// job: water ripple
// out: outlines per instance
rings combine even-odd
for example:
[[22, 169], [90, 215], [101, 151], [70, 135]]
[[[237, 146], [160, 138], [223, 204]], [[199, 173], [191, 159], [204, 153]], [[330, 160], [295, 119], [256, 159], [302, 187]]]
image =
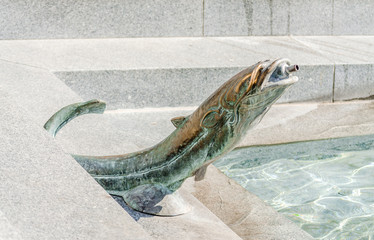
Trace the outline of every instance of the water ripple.
[[235, 151], [227, 157], [214, 164], [227, 175], [235, 180], [244, 187], [264, 200], [278, 211], [297, 223], [303, 229], [317, 239], [374, 239], [374, 136], [366, 136], [362, 137], [349, 138], [271, 146], [240, 149]]

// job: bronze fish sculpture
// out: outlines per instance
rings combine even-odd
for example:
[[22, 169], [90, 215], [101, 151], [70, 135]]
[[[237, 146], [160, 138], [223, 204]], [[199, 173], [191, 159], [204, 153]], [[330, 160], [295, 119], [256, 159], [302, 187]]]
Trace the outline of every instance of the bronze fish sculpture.
[[[121, 196], [128, 205], [134, 209], [142, 212], [159, 215], [176, 215], [188, 211], [184, 206], [183, 199], [174, 193], [188, 177], [195, 176], [195, 180], [202, 179], [208, 165], [232, 150], [249, 129], [258, 124], [270, 107], [283, 93], [290, 86], [299, 79], [290, 73], [298, 70], [298, 65], [291, 65], [288, 59], [279, 59], [274, 61], [267, 60], [259, 62], [241, 71], [226, 82], [209, 97], [189, 116], [178, 117], [171, 120], [176, 128], [169, 136], [155, 146], [138, 152], [112, 156], [92, 156], [72, 155], [83, 168], [105, 189], [111, 194]], [[60, 128], [73, 118], [82, 114], [103, 112], [106, 104], [97, 100], [93, 100], [83, 103], [72, 104], [62, 109], [50, 118], [44, 127], [54, 136]], [[168, 204], [159, 204], [164, 198], [172, 195]]]

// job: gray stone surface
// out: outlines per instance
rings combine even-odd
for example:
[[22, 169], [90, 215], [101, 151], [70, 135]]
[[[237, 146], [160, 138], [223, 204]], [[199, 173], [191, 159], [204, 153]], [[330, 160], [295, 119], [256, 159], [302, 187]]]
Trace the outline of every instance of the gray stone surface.
[[333, 35], [374, 35], [374, 24], [372, 10], [374, 7], [374, 2], [371, 0], [334, 0], [333, 31]]
[[370, 36], [337, 36], [339, 37], [326, 36], [322, 37], [318, 36], [310, 36], [306, 37], [295, 37], [294, 39], [298, 41], [306, 47], [315, 51], [322, 55], [328, 59], [332, 62], [336, 64], [362, 64], [373, 63], [374, 49], [374, 39]]
[[61, 149], [31, 115], [7, 93], [13, 90], [0, 85], [0, 99], [2, 103], [0, 107], [2, 113], [0, 132], [2, 139], [0, 143], [0, 173], [0, 209], [1, 213], [0, 220], [7, 219], [8, 225], [12, 226], [15, 230], [7, 228], [6, 231], [11, 231], [8, 236], [19, 235], [22, 239], [101, 239], [105, 238], [114, 239], [150, 239], [143, 229], [133, 221], [129, 215], [125, 214], [110, 196], [69, 156]]
[[55, 75], [73, 90], [85, 99], [99, 98], [107, 102], [107, 109], [137, 108], [150, 107], [173, 107], [189, 105], [190, 106], [198, 105], [203, 101], [216, 89], [227, 80], [243, 68], [195, 68], [191, 69], [168, 69], [113, 71], [96, 71], [74, 72], [59, 72]]
[[20, 234], [18, 229], [17, 229], [13, 226], [12, 226], [8, 220], [0, 210], [0, 239], [5, 240], [19, 240], [23, 239]]
[[312, 1], [298, 0], [290, 0], [286, 1], [278, 0], [271, 1], [265, 0], [245, 1], [237, 0], [226, 1], [216, 0], [205, 0], [204, 17], [204, 31], [207, 36], [233, 36], [269, 35], [273, 36], [278, 35], [305, 35], [309, 36], [316, 35], [372, 35], [373, 31], [373, 23], [370, 9], [372, 9], [374, 3], [370, 0], [361, 1], [331, 0], [327, 1], [321, 0]]
[[[248, 26], [251, 30], [248, 35], [260, 36], [268, 35], [272, 36], [289, 35], [332, 35], [332, 0], [326, 1], [320, 0], [316, 1], [294, 0], [283, 1], [279, 0], [270, 1], [266, 0], [257, 0], [247, 3], [247, 8], [251, 10], [248, 22], [252, 25]], [[244, 31], [242, 33], [236, 35], [247, 35]], [[240, 18], [242, 16], [237, 15], [236, 18]], [[240, 0], [236, 2], [239, 4]]]
[[[85, 99], [99, 98], [107, 102], [107, 109], [135, 108], [150, 107], [163, 107], [196, 106], [203, 102], [211, 93], [243, 68], [235, 67], [231, 68], [213, 68], [171, 69], [145, 70], [111, 71], [69, 72], [60, 72], [55, 75], [68, 85], [73, 90]], [[332, 97], [333, 81], [333, 66], [305, 66], [301, 65], [302, 71], [298, 74], [300, 81], [293, 86], [281, 97], [280, 102], [311, 101], [331, 101]]]
[[91, 1], [87, 0], [79, 1], [70, 0], [56, 1], [51, 1], [43, 0], [35, 2], [31, 1], [9, 0], [1, 0], [0, 3], [0, 39], [26, 39], [71, 38], [104, 38], [117, 37], [182, 36], [202, 36], [202, 4], [201, 0], [184, 1], [180, 0], [154, 0], [150, 1], [144, 0], [127, 0]]
[[137, 39], [133, 38], [121, 39], [90, 39], [68, 40], [34, 40], [0, 41], [0, 60], [15, 62], [46, 69], [54, 72], [71, 71], [118, 70], [193, 68], [245, 67], [264, 58], [288, 57], [302, 65], [323, 65], [337, 63], [348, 64], [352, 62], [357, 63], [373, 62], [374, 43], [374, 37], [370, 36], [320, 37], [221, 37], [199, 38], [145, 38]]
[[350, 102], [330, 103], [319, 104], [315, 103], [295, 104], [280, 104], [272, 107], [259, 125], [247, 134], [239, 145], [240, 146], [275, 144], [311, 140], [334, 138], [374, 134], [374, 101], [354, 101]]
[[243, 0], [204, 0], [204, 36], [234, 36], [251, 35], [252, 31], [252, 15], [253, 11], [251, 1]]
[[[185, 106], [198, 105], [214, 90], [238, 71], [263, 59], [283, 57], [290, 57], [292, 62], [300, 65], [301, 70], [295, 74], [301, 78], [279, 102], [310, 101], [330, 101], [333, 97], [334, 65], [336, 65], [335, 81], [336, 85], [335, 93], [338, 100], [342, 91], [340, 85], [340, 65], [344, 65], [353, 75], [350, 65], [364, 65], [352, 68], [364, 76], [374, 62], [374, 38], [370, 36], [318, 37], [304, 37], [238, 37], [216, 38], [163, 38], [129, 39], [56, 40], [0, 41], [0, 58], [4, 62], [11, 62], [48, 70], [52, 72], [84, 99], [100, 98], [108, 102], [108, 109], [128, 108]], [[355, 95], [362, 92], [362, 97], [368, 97], [368, 92], [360, 89], [372, 90], [373, 74], [366, 74], [367, 78], [365, 85], [356, 84], [348, 86]], [[59, 87], [52, 88], [50, 92], [57, 91]], [[356, 81], [351, 77], [349, 81]]]
[[[293, 17], [294, 10], [293, 6], [292, 1], [281, 1], [254, 1], [253, 3], [256, 10], [256, 14], [254, 14], [253, 18], [256, 18], [255, 23], [262, 23], [260, 24], [254, 24], [253, 28], [255, 29], [252, 35], [269, 35], [273, 36], [282, 35], [290, 35], [291, 17]], [[268, 15], [269, 16], [264, 22], [264, 16]]]
[[359, 65], [337, 65], [335, 71], [335, 85], [334, 100], [345, 100], [362, 98], [373, 97], [374, 95], [374, 66], [370, 64], [363, 64]]
[[202, 0], [182, 1], [160, 0], [144, 1], [129, 0], [91, 1], [86, 0], [77, 2], [72, 0], [54, 1], [43, 0], [38, 2], [1, 0], [0, 5], [0, 39], [101, 38], [140, 37], [162, 37], [219, 36], [309, 35], [373, 35], [374, 31], [371, 10], [374, 6], [373, 0], [356, 0], [352, 1], [344, 0], [317, 0], [313, 1], [299, 0], [231, 0], [227, 1], [219, 0]]
[[[332, 20], [333, 16], [333, 0], [315, 0], [311, 1], [297, 0], [289, 0], [289, 30], [288, 34], [297, 35], [332, 35], [333, 24]], [[277, 11], [286, 11], [288, 10], [282, 9], [277, 9]]]
[[82, 116], [72, 121], [61, 130], [55, 138], [67, 152], [78, 154], [111, 155], [116, 154], [121, 154], [129, 152], [141, 150], [152, 146], [166, 138], [175, 128], [170, 121], [173, 117], [182, 116], [186, 116], [194, 111], [194, 107], [190, 108], [179, 108], [157, 109], [133, 110], [129, 109], [125, 111], [107, 111], [101, 115], [94, 114]]
[[331, 65], [325, 65], [315, 66], [311, 65], [307, 66], [303, 65], [300, 65], [301, 71], [295, 74], [299, 77], [299, 81], [289, 88], [282, 96], [277, 103], [310, 101], [327, 102], [331, 101], [333, 94], [332, 95], [333, 87], [333, 82], [332, 80], [334, 75], [333, 66]]
[[261, 0], [257, 0], [251, 2], [250, 6], [252, 6], [252, 11], [251, 15], [252, 21], [248, 21], [252, 23], [251, 27], [252, 33], [249, 35], [260, 36], [267, 36], [271, 34], [272, 24], [272, 19], [271, 17], [273, 9], [270, 6], [270, 2], [274, 2], [275, 1]]
[[25, 114], [32, 115], [36, 121], [42, 125], [50, 118], [53, 113], [62, 107], [70, 104], [73, 102], [81, 101], [82, 99], [68, 87], [64, 84], [50, 72], [47, 70], [35, 67], [26, 66], [21, 64], [16, 64], [4, 61], [0, 61], [0, 86], [7, 91], [10, 97], [11, 97], [15, 104], [22, 106], [25, 110]]

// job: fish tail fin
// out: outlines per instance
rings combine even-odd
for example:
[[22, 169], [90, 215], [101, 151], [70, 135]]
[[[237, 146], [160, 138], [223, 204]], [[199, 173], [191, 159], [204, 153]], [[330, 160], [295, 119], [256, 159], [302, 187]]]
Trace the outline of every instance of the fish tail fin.
[[64, 107], [57, 112], [44, 124], [44, 128], [54, 137], [61, 128], [69, 122], [78, 116], [91, 113], [95, 113], [99, 114], [103, 113], [106, 107], [106, 103], [100, 100], [94, 99], [89, 101], [72, 104]]

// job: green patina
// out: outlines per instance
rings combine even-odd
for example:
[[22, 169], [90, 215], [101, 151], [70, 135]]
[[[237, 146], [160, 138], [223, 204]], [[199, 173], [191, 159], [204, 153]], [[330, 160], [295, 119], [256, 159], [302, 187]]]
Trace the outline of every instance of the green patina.
[[[257, 124], [272, 105], [290, 85], [297, 81], [297, 77], [291, 76], [290, 72], [298, 70], [297, 64], [291, 67], [287, 59], [280, 59], [275, 61], [263, 61], [241, 71], [221, 86], [190, 115], [172, 119], [172, 123], [176, 126], [175, 131], [155, 146], [138, 152], [113, 156], [90, 156], [72, 155], [82, 167], [88, 171], [97, 182], [111, 194], [122, 196], [128, 205], [139, 211], [155, 214], [159, 214], [162, 209], [155, 207], [164, 197], [176, 191], [187, 178], [195, 175], [196, 180], [202, 179], [208, 165], [233, 149], [240, 139], [249, 129]], [[45, 124], [45, 128], [54, 136], [61, 127], [76, 116], [88, 113], [102, 113], [105, 108], [105, 103], [97, 100], [92, 100], [84, 103], [78, 103], [67, 106], [52, 116], [50, 120]]]

